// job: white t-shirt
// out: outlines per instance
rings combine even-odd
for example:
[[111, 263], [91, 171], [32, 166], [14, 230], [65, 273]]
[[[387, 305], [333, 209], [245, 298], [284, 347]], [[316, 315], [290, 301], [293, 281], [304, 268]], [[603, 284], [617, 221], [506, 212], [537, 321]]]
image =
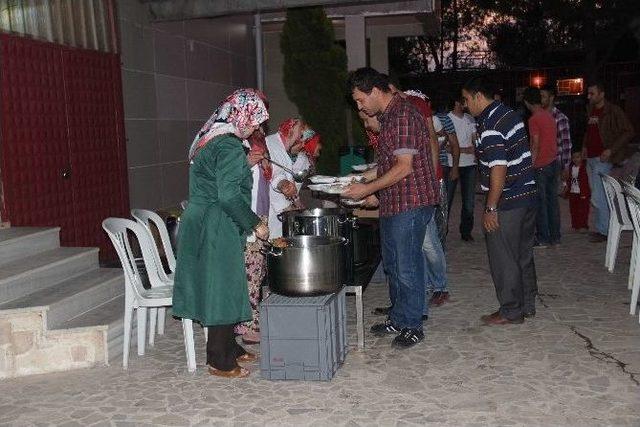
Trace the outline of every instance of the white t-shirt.
[[[448, 114], [454, 125], [460, 148], [476, 147], [472, 138], [473, 134], [476, 133], [476, 124], [474, 119], [470, 115], [465, 113], [461, 119], [452, 112]], [[460, 153], [459, 164], [460, 167], [472, 166], [476, 164], [475, 154]], [[448, 162], [449, 166], [452, 166], [452, 158], [451, 154], [448, 154]]]

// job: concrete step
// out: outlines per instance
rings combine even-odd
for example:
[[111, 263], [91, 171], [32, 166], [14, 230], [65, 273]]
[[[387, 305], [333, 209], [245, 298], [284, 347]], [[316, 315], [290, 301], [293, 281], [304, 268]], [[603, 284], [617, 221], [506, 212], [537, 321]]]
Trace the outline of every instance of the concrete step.
[[98, 268], [98, 248], [73, 248], [61, 247], [7, 263], [0, 268], [0, 303], [5, 303], [25, 296], [43, 289], [53, 287], [59, 283], [94, 269]]
[[30, 257], [36, 254], [55, 249], [60, 246], [59, 235], [60, 227], [47, 228], [25, 227], [12, 227], [0, 230], [0, 266], [22, 258]]
[[[124, 298], [124, 294], [117, 297], [80, 315], [60, 324], [58, 327], [62, 329], [104, 325], [108, 326], [107, 339], [109, 361], [117, 361], [118, 356], [122, 355], [123, 334]], [[135, 330], [137, 316], [133, 315], [132, 330]], [[132, 343], [132, 349], [136, 345]], [[131, 334], [135, 339], [135, 334]]]
[[121, 269], [98, 268], [64, 281], [54, 286], [45, 288], [12, 301], [0, 305], [0, 310], [36, 306], [48, 306], [47, 319], [49, 329], [57, 328], [64, 322], [88, 311], [124, 293], [124, 277]]

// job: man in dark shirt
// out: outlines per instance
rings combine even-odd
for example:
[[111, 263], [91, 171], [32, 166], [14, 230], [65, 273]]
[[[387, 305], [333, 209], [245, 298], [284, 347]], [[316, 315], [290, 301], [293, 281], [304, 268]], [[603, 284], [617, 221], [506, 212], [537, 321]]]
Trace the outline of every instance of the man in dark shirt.
[[478, 126], [477, 156], [480, 168], [481, 188], [487, 194], [484, 214], [482, 218], [491, 273], [500, 307], [498, 311], [480, 318], [485, 324], [500, 325], [523, 322], [524, 317], [535, 316], [535, 299], [537, 289], [533, 250], [536, 213], [536, 186], [531, 154], [524, 124], [520, 116], [500, 102], [493, 100], [493, 87], [483, 76], [470, 79], [463, 87], [462, 94], [470, 113], [475, 116]]
[[604, 85], [599, 82], [595, 82], [588, 86], [587, 94], [589, 102], [587, 110], [588, 123], [583, 142], [583, 158], [587, 158], [587, 167], [591, 189], [591, 203], [593, 207], [595, 232], [591, 233], [590, 241], [595, 243], [607, 241], [609, 220], [610, 214], [600, 174], [609, 174], [614, 164], [622, 162], [627, 156], [627, 145], [634, 135], [633, 127], [622, 109], [606, 100]]
[[389, 274], [391, 307], [387, 321], [372, 327], [372, 332], [377, 335], [394, 334], [393, 347], [404, 348], [411, 347], [424, 339], [422, 320], [425, 304], [426, 263], [422, 247], [428, 225], [433, 219], [434, 208], [439, 201], [438, 183], [435, 177], [431, 155], [428, 127], [424, 117], [411, 102], [390, 91], [388, 77], [370, 68], [362, 68], [350, 73], [348, 87], [359, 110], [370, 116], [377, 116], [380, 124], [380, 132], [378, 136], [378, 158], [377, 177], [366, 184], [353, 184], [342, 195], [357, 200], [366, 198], [365, 204], [371, 205], [375, 199], [374, 193], [378, 192], [380, 212], [380, 227], [382, 254], [385, 271]]

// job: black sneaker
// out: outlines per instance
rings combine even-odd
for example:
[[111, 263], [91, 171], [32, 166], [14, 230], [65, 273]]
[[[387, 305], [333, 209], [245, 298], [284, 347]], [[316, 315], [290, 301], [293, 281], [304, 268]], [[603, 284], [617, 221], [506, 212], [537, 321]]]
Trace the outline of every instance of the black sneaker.
[[389, 334], [398, 334], [402, 330], [393, 325], [391, 321], [388, 319], [383, 323], [378, 323], [371, 327], [371, 331], [374, 335], [379, 336], [383, 336]]
[[421, 342], [424, 338], [424, 334], [422, 330], [415, 329], [409, 328], [403, 328], [399, 335], [395, 337], [392, 343], [392, 347], [403, 349], [411, 347]]
[[474, 242], [475, 240], [472, 235], [462, 235], [461, 238], [462, 241], [469, 242]]
[[534, 309], [530, 310], [528, 310], [523, 312], [524, 319], [525, 318], [530, 318], [535, 317], [536, 313], [536, 310]]

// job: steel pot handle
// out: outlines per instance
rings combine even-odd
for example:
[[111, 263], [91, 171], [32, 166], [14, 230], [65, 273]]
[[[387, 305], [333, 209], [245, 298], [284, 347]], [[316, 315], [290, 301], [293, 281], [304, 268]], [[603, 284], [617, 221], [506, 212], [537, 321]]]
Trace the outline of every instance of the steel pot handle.
[[[277, 248], [273, 246], [270, 246], [268, 253], [268, 255], [274, 256], [275, 257], [279, 257], [283, 255], [283, 251], [284, 252], [282, 248]], [[278, 252], [275, 250], [279, 250]]]
[[353, 217], [350, 219], [351, 223], [353, 229], [359, 229], [358, 223], [358, 219], [357, 217]]
[[349, 243], [349, 239], [344, 237], [341, 237], [342, 241], [342, 245], [347, 246]]
[[339, 225], [345, 224], [345, 223], [350, 221], [350, 219], [348, 218], [343, 219], [345, 220], [341, 220], [339, 217], [337, 220], [338, 224], [341, 224]]

